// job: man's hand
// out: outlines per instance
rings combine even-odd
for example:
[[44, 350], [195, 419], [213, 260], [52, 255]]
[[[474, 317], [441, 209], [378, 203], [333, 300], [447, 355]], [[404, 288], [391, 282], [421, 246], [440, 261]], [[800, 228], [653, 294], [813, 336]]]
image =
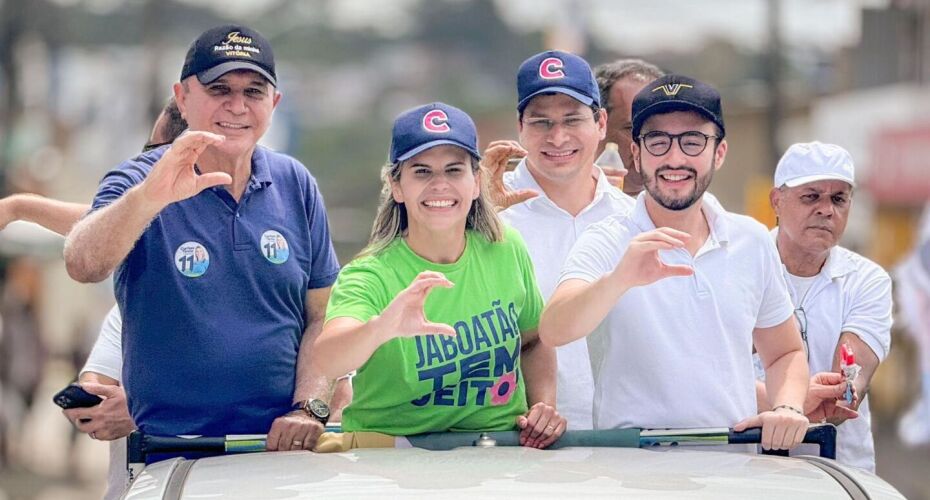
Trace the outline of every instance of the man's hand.
[[88, 382], [84, 382], [80, 386], [89, 393], [100, 396], [103, 400], [100, 404], [89, 408], [76, 408], [63, 410], [64, 415], [72, 422], [79, 431], [86, 433], [95, 439], [108, 441], [124, 437], [133, 431], [136, 427], [129, 413], [124, 388], [116, 385], [106, 385]]
[[535, 191], [527, 189], [513, 191], [506, 188], [503, 180], [503, 176], [507, 169], [508, 160], [512, 158], [519, 158], [524, 157], [529, 153], [515, 141], [506, 140], [492, 141], [484, 152], [480, 164], [489, 177], [489, 195], [493, 203], [498, 210], [503, 210], [513, 205], [521, 203], [540, 194]]
[[808, 428], [809, 422], [806, 417], [787, 408], [781, 407], [773, 411], [766, 411], [737, 423], [734, 427], [734, 431], [740, 432], [748, 428], [762, 428], [762, 445], [763, 449], [787, 450], [793, 448], [802, 442]]
[[517, 424], [520, 429], [520, 445], [543, 450], [554, 442], [566, 431], [567, 420], [557, 412], [555, 408], [543, 402], [533, 404], [526, 415], [517, 417]]
[[450, 288], [454, 285], [440, 272], [424, 271], [419, 274], [407, 288], [400, 292], [382, 312], [377, 319], [383, 326], [384, 331], [388, 332], [392, 337], [411, 337], [419, 335], [455, 335], [455, 330], [447, 324], [430, 322], [425, 318], [424, 307], [425, 301], [432, 289], [437, 286]]
[[[804, 404], [804, 411], [808, 419], [812, 422], [827, 422], [836, 426], [849, 419], [858, 418], [858, 413], [841, 400], [844, 396], [847, 383], [843, 374], [832, 372], [822, 372], [814, 375], [811, 379], [808, 394]], [[853, 385], [854, 396], [853, 407], [858, 404], [858, 396]]]
[[266, 439], [266, 449], [269, 451], [310, 450], [315, 446], [318, 439], [323, 432], [325, 427], [321, 422], [312, 417], [303, 410], [296, 410], [275, 419]]
[[140, 187], [145, 200], [150, 204], [160, 208], [196, 195], [203, 190], [218, 185], [229, 184], [233, 181], [229, 174], [222, 172], [212, 172], [198, 175], [194, 168], [195, 164], [200, 155], [210, 146], [218, 144], [225, 140], [224, 136], [202, 131], [188, 131], [178, 137], [155, 165]]
[[665, 278], [677, 276], [688, 276], [693, 274], [693, 270], [690, 266], [678, 265], [667, 265], [661, 260], [658, 251], [684, 247], [686, 241], [691, 237], [688, 233], [665, 227], [639, 234], [631, 240], [626, 252], [614, 271], [619, 276], [631, 287], [647, 285]]

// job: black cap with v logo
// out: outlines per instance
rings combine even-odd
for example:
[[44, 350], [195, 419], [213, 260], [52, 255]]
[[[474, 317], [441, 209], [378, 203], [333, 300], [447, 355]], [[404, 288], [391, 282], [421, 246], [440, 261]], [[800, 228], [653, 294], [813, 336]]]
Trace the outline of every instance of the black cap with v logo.
[[672, 74], [661, 77], [645, 86], [635, 97], [632, 104], [632, 132], [634, 139], [639, 137], [642, 126], [647, 119], [653, 115], [681, 111], [692, 111], [697, 112], [716, 124], [720, 129], [720, 137], [723, 138], [725, 131], [720, 94], [716, 89], [704, 83], [688, 77]]

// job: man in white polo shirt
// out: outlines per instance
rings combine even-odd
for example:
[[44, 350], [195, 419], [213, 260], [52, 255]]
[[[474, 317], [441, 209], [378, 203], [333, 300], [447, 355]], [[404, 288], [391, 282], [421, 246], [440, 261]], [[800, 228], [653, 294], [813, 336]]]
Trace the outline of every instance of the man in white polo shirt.
[[[519, 143], [511, 141], [495, 141], [489, 145], [482, 162], [492, 173], [492, 195], [498, 207], [507, 208], [500, 213], [503, 220], [518, 230], [524, 238], [534, 265], [538, 285], [544, 298], [548, 299], [557, 284], [560, 270], [574, 242], [589, 225], [613, 214], [627, 212], [633, 206], [633, 199], [610, 185], [604, 173], [594, 164], [599, 142], [606, 135], [607, 113], [601, 106], [599, 88], [588, 62], [576, 55], [559, 51], [547, 51], [527, 59], [520, 67], [517, 78]], [[586, 339], [579, 339], [558, 348], [558, 375], [557, 408], [571, 430], [592, 428], [593, 377]], [[504, 173], [510, 157], [525, 157], [513, 172]]]
[[[645, 188], [630, 215], [613, 216], [588, 228], [572, 249], [555, 292], [543, 314], [538, 332], [543, 343], [562, 346], [602, 328], [606, 342], [603, 360], [595, 370], [594, 428], [642, 427], [647, 428], [762, 427], [762, 446], [767, 449], [788, 449], [802, 441], [808, 422], [802, 411], [808, 384], [808, 367], [775, 247], [765, 227], [749, 217], [729, 213], [706, 191], [716, 170], [722, 166], [727, 149], [719, 92], [702, 82], [676, 75], [667, 75], [647, 85], [633, 100], [633, 165], [643, 176]], [[774, 409], [757, 414], [752, 355], [755, 345], [764, 365]]]
[[[837, 244], [844, 232], [852, 204], [854, 182], [854, 166], [850, 154], [839, 146], [814, 142], [791, 145], [777, 165], [770, 201], [778, 217], [778, 227], [771, 232], [778, 250], [802, 337], [807, 347], [811, 372], [840, 372], [840, 347], [845, 343], [851, 348], [861, 369], [853, 384], [858, 397], [849, 407], [858, 409], [859, 417], [849, 420], [832, 410], [820, 417], [838, 425], [837, 460], [842, 463], [875, 472], [874, 448], [867, 394], [871, 379], [880, 362], [887, 356], [891, 346], [892, 306], [892, 288], [890, 276], [878, 264]], [[796, 452], [811, 454], [805, 445]], [[766, 399], [763, 393], [759, 393], [760, 406]]]

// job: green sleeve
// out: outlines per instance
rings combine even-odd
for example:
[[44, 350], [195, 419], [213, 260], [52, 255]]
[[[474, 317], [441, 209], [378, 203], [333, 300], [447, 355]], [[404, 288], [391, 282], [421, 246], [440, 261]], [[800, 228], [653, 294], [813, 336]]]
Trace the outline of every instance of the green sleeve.
[[521, 331], [527, 331], [536, 329], [544, 306], [544, 301], [539, 290], [536, 280], [534, 267], [523, 239], [515, 229], [508, 229], [506, 236], [508, 240], [512, 239], [514, 252], [517, 262], [517, 268], [522, 275], [522, 281], [525, 292], [525, 298], [523, 306], [519, 314], [518, 325]]
[[341, 270], [337, 280], [333, 287], [326, 311], [326, 321], [339, 317], [349, 317], [364, 322], [381, 313], [388, 303], [386, 290], [378, 272], [376, 263], [370, 257], [351, 262]]

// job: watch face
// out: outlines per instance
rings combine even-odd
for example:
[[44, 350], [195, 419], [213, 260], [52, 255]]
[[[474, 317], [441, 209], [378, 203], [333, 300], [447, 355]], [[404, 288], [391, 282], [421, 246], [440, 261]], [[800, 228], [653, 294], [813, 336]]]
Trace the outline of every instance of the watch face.
[[312, 399], [307, 404], [308, 408], [312, 414], [322, 418], [326, 418], [330, 415], [330, 410], [328, 406], [324, 401], [317, 399]]

